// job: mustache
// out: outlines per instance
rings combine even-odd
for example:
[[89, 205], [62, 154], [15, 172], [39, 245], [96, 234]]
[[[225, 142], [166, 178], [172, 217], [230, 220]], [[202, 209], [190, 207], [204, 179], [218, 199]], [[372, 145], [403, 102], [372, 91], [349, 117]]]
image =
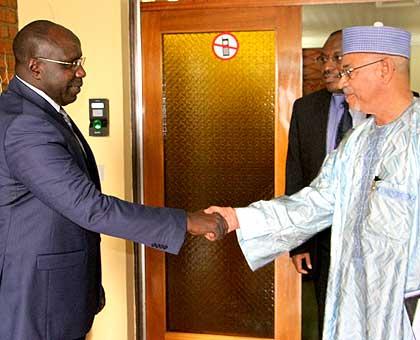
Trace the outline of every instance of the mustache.
[[326, 70], [322, 72], [323, 76], [323, 77], [334, 76], [338, 76], [339, 71], [338, 73], [338, 71], [333, 72], [329, 70]]

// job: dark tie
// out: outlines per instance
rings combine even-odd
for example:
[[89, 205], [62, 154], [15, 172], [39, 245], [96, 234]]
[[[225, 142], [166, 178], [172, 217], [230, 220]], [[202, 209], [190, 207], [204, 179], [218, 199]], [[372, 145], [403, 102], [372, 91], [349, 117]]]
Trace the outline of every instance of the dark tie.
[[69, 127], [78, 142], [83, 153], [86, 159], [87, 157], [86, 152], [80, 139], [75, 132], [70, 118], [65, 110], [61, 107], [59, 112], [62, 116], [66, 123]]
[[343, 109], [343, 113], [337, 128], [336, 143], [335, 147], [337, 147], [348, 130], [352, 128], [352, 118], [349, 111], [348, 104], [345, 100], [343, 100], [342, 105]]
[[71, 121], [66, 111], [61, 107], [60, 106], [60, 110], [59, 112], [62, 116], [65, 121], [71, 130], [73, 131], [73, 129]]

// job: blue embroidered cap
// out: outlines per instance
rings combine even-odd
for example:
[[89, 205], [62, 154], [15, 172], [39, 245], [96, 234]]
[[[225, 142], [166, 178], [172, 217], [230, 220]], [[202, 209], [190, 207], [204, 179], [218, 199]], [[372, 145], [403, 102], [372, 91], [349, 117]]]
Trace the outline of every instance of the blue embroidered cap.
[[356, 26], [343, 29], [343, 55], [351, 53], [376, 53], [400, 56], [410, 59], [410, 46], [411, 34], [403, 29], [388, 26], [384, 26], [380, 23], [375, 23], [375, 26]]

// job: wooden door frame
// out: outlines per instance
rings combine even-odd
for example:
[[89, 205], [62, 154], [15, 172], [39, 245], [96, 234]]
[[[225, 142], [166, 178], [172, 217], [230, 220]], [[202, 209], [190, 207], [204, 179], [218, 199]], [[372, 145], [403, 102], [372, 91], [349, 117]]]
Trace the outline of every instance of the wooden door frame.
[[[207, 9], [157, 10], [152, 3], [145, 3], [142, 7], [141, 27], [142, 35], [143, 70], [143, 117], [144, 121], [143, 140], [143, 163], [149, 165], [143, 169], [144, 204], [160, 206], [164, 205], [164, 164], [162, 124], [162, 34], [178, 32], [205, 32], [255, 30], [270, 30], [276, 33], [276, 59], [275, 140], [275, 195], [284, 193], [285, 163], [289, 117], [294, 99], [301, 96], [301, 61], [302, 57], [301, 40], [301, 7], [270, 6], [257, 7], [246, 7], [238, 6], [241, 1], [235, 0], [237, 8], [225, 7]], [[275, 338], [285, 340], [298, 340], [300, 336], [300, 295], [301, 291], [299, 278], [291, 264], [287, 254], [276, 260], [275, 268]], [[146, 339], [169, 339], [177, 336], [166, 332], [165, 265], [165, 254], [152, 249], [146, 249]], [[211, 338], [217, 339], [216, 335]]]
[[[131, 4], [131, 40], [134, 45], [131, 56], [133, 97], [132, 101], [134, 192], [135, 201], [149, 205], [164, 206], [164, 157], [162, 127], [162, 34], [166, 33], [256, 30], [270, 30], [276, 32], [276, 53], [275, 140], [275, 195], [284, 194], [285, 180], [285, 166], [288, 130], [294, 100], [302, 95], [301, 5], [314, 4], [369, 2], [364, 0], [218, 0], [183, 0], [176, 2], [163, 2], [141, 3], [137, 0]], [[156, 250], [136, 246], [136, 270], [138, 276], [142, 274], [144, 291], [137, 285], [137, 309], [146, 312], [142, 320], [137, 319], [139, 337], [145, 336], [147, 340], [165, 339], [169, 340], [198, 338], [196, 336], [166, 332], [165, 254]], [[275, 260], [275, 339], [288, 340], [299, 340], [301, 332], [301, 282], [287, 254]], [[228, 339], [246, 339], [237, 337], [221, 337], [212, 335], [211, 339], [217, 340]], [[142, 56], [136, 53], [136, 46], [141, 45]], [[141, 60], [142, 67], [140, 71], [138, 66]], [[142, 79], [139, 86], [138, 74]], [[141, 42], [139, 35], [134, 32], [141, 32]], [[201, 336], [202, 340], [209, 337]], [[135, 99], [141, 97], [141, 101]]]

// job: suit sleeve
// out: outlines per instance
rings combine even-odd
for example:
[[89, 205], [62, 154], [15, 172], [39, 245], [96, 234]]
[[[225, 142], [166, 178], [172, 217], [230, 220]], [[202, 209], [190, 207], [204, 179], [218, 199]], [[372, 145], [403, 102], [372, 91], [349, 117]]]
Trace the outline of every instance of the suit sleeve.
[[81, 227], [92, 231], [139, 242], [149, 246], [154, 242], [166, 245], [164, 250], [171, 253], [178, 253], [184, 241], [186, 229], [186, 215], [183, 210], [167, 208], [158, 208], [135, 204], [121, 200], [115, 197], [105, 195], [96, 189], [94, 184], [80, 168], [69, 150], [65, 138], [57, 128], [47, 121], [34, 116], [22, 114], [12, 121], [7, 130], [5, 141], [5, 155], [10, 172], [18, 182], [28, 189], [28, 195], [32, 195], [49, 207]]
[[298, 118], [299, 104], [295, 101], [293, 108], [289, 132], [288, 143], [288, 147], [286, 163], [286, 195], [291, 195], [295, 193], [304, 187], [303, 170], [301, 164], [299, 129]]
[[[299, 135], [299, 114], [303, 109], [299, 100], [294, 102], [289, 132], [288, 147], [286, 163], [286, 195], [292, 195], [305, 187], [304, 181], [303, 168], [301, 162], [301, 147]], [[290, 251], [290, 256], [310, 252], [314, 245], [314, 239], [312, 238], [306, 242], [295, 248]]]

